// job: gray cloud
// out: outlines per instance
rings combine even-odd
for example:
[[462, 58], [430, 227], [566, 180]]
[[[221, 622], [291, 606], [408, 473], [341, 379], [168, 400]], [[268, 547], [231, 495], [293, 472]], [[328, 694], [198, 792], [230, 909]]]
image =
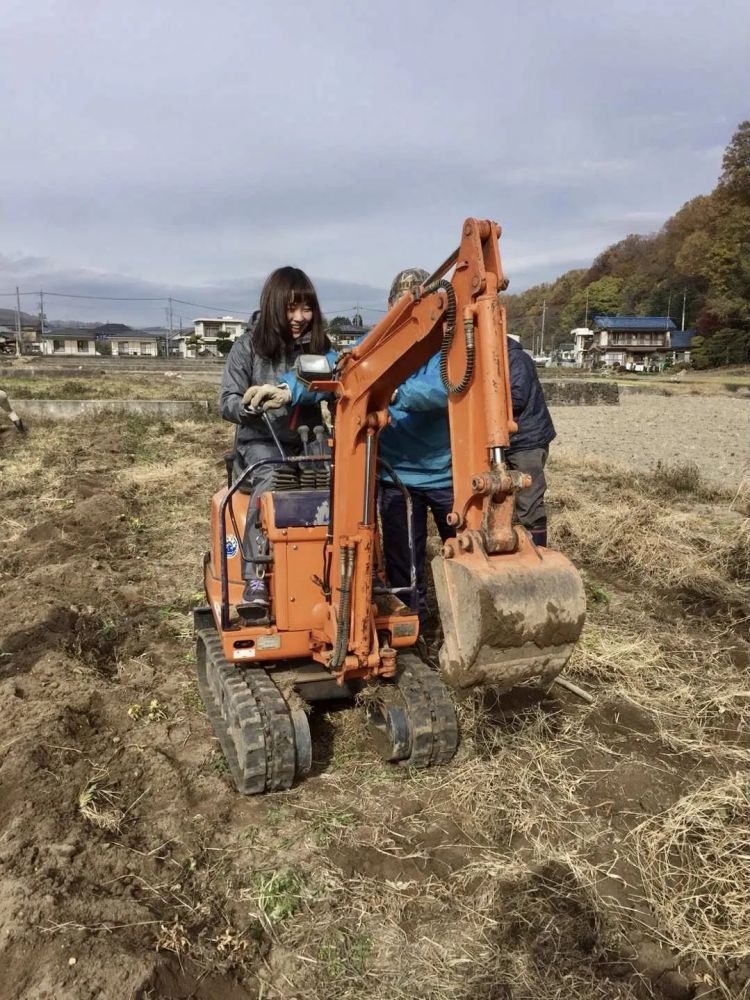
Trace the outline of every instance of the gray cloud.
[[223, 291], [235, 309], [273, 267], [292, 261], [310, 272], [326, 302], [381, 301], [394, 271], [405, 265], [433, 266], [454, 247], [466, 215], [492, 216], [503, 224], [505, 265], [515, 290], [591, 260], [605, 245], [633, 231], [652, 231], [687, 199], [714, 186], [725, 144], [747, 109], [750, 13], [744, 0], [659, 0], [616, 0], [604, 8], [583, 0], [496, 3], [484, 0], [465, 10], [445, 0], [384, 0], [368, 6], [337, 0], [282, 0], [274, 6], [226, 0], [212, 8], [198, 0], [135, 0], [127, 5], [79, 0], [4, 0], [4, 58], [0, 66], [5, 141], [0, 170], [0, 224], [7, 261], [0, 268], [0, 294], [21, 282], [84, 293], [154, 291], [202, 302]]

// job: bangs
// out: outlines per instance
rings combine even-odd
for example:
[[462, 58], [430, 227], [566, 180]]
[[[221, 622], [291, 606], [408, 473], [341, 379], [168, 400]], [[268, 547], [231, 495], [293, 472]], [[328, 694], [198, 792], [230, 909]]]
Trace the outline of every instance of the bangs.
[[300, 305], [311, 308], [315, 307], [317, 303], [317, 299], [314, 288], [302, 286], [290, 289], [287, 306], [293, 306]]

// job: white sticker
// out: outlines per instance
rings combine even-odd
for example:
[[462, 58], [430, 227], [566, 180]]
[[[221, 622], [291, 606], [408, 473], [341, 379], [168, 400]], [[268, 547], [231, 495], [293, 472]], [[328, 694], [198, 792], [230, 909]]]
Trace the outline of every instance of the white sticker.
[[277, 634], [259, 636], [256, 641], [257, 648], [262, 650], [277, 649], [281, 649], [281, 636]]
[[225, 550], [226, 555], [230, 558], [236, 555], [239, 549], [237, 538], [233, 535], [228, 535], [226, 539]]

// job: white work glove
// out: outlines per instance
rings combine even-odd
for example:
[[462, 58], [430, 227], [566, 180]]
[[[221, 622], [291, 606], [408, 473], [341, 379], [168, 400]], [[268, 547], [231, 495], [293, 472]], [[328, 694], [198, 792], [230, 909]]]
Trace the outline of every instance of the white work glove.
[[280, 408], [288, 404], [291, 400], [291, 391], [287, 385], [274, 385], [266, 384], [258, 386], [252, 386], [247, 389], [242, 398], [242, 404], [246, 407], [258, 411]]

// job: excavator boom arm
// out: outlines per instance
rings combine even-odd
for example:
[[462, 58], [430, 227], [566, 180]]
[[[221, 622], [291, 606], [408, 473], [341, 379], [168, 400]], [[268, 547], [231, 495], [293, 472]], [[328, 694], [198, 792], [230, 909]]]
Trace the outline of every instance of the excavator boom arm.
[[[536, 549], [525, 534], [513, 528], [514, 493], [528, 484], [525, 477], [508, 470], [504, 457], [514, 430], [504, 307], [498, 301], [498, 292], [506, 287], [499, 251], [500, 228], [495, 222], [466, 219], [459, 248], [420, 292], [404, 295], [359, 345], [339, 361], [335, 382], [312, 385], [336, 390], [337, 400], [335, 431], [335, 480], [332, 510], [332, 612], [328, 625], [336, 630], [333, 666], [340, 671], [368, 664], [377, 672], [377, 637], [373, 635], [371, 582], [376, 521], [377, 439], [388, 419], [388, 407], [394, 390], [441, 349], [441, 372], [447, 389], [455, 504], [450, 518], [457, 532], [434, 567], [446, 639], [446, 669], [459, 686], [483, 681], [491, 674], [492, 642], [484, 642], [495, 625], [486, 620], [467, 645], [459, 619], [473, 604], [494, 608], [484, 617], [502, 616], [503, 590], [512, 590], [513, 575], [523, 580], [522, 593], [507, 601], [516, 625], [507, 624], [498, 636], [506, 666], [520, 645], [531, 674], [556, 673], [569, 655], [583, 623], [583, 589], [575, 569], [560, 555]], [[540, 635], [551, 617], [560, 625], [549, 643]], [[540, 653], [543, 664], [536, 663], [532, 647], [539, 638], [538, 650], [561, 646], [554, 654]], [[533, 612], [525, 629], [524, 601]], [[456, 263], [450, 282], [440, 275]], [[477, 681], [476, 660], [484, 663]], [[457, 570], [442, 572], [450, 560]]]

